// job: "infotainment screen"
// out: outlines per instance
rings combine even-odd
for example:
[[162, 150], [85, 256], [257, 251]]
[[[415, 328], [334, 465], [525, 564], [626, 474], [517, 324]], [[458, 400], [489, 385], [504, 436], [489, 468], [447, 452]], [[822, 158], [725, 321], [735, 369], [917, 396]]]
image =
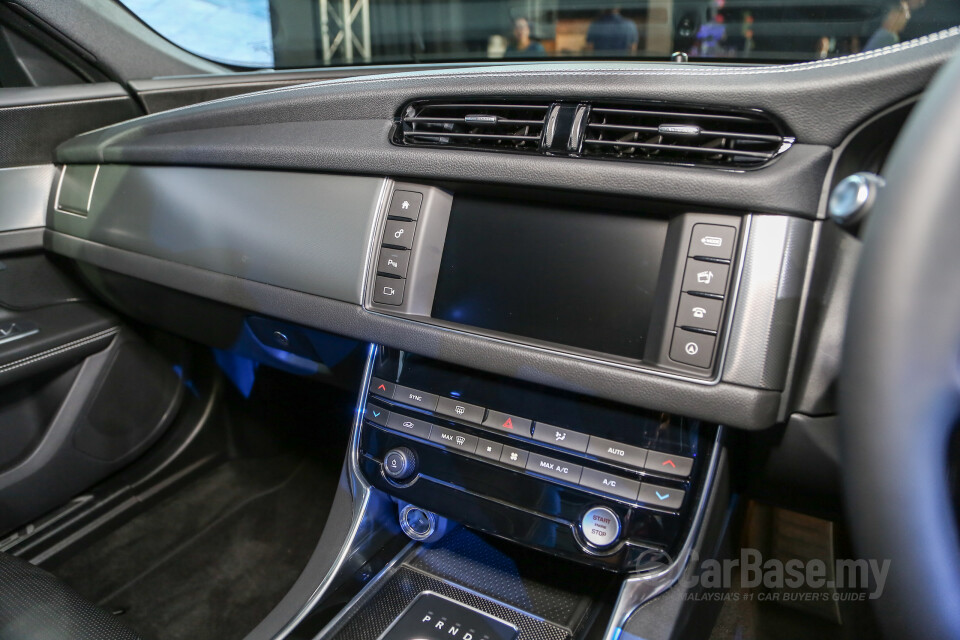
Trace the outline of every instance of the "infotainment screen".
[[602, 211], [580, 210], [455, 196], [453, 203], [432, 312], [437, 319], [633, 359], [642, 359], [667, 231], [667, 221]]

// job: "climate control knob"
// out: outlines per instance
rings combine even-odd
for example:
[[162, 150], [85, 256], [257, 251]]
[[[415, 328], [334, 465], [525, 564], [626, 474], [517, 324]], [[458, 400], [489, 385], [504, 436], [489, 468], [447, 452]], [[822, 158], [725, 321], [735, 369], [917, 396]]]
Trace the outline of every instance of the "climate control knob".
[[608, 547], [616, 543], [619, 539], [621, 528], [620, 521], [616, 513], [606, 507], [596, 506], [587, 510], [582, 517], [580, 524], [581, 533], [586, 541], [593, 546], [601, 548]]
[[384, 456], [383, 465], [384, 472], [389, 478], [400, 481], [404, 480], [412, 476], [416, 471], [416, 457], [413, 451], [406, 447], [397, 447], [392, 449]]

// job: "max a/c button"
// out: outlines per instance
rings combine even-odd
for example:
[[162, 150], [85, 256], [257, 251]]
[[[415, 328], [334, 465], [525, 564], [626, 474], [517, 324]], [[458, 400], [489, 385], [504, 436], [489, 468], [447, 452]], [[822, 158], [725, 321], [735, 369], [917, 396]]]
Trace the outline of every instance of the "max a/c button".
[[559, 480], [564, 480], [576, 484], [579, 480], [581, 475], [582, 467], [578, 465], [565, 462], [561, 460], [546, 457], [537, 454], [531, 453], [528, 458], [526, 468], [528, 472], [535, 473]]

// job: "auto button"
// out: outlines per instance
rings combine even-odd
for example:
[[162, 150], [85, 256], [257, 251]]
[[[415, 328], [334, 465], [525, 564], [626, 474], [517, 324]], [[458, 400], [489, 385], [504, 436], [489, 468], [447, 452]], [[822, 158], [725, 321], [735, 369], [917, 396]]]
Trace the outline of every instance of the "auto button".
[[647, 450], [614, 441], [591, 436], [587, 449], [587, 454], [623, 465], [639, 469], [643, 468], [647, 454]]

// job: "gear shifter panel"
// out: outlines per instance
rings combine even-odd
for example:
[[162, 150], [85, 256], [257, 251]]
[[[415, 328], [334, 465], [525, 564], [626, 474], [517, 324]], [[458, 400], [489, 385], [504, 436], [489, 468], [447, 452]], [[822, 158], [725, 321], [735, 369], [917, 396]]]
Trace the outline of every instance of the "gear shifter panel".
[[381, 636], [378, 640], [515, 640], [518, 636], [518, 631], [515, 626], [449, 599], [430, 592], [422, 592]]

